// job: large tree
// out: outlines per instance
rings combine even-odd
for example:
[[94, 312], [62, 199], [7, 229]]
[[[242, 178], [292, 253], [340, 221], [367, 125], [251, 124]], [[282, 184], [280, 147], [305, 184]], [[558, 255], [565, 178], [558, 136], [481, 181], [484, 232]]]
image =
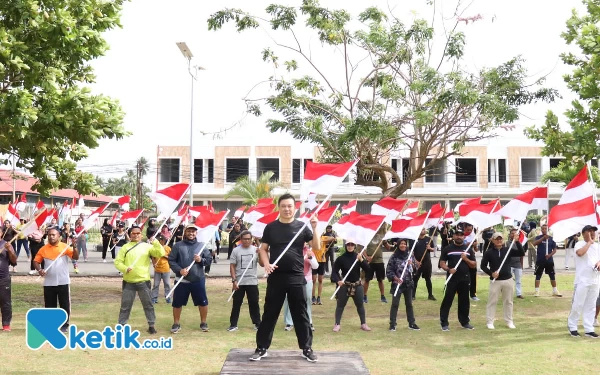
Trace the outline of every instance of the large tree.
[[587, 10], [586, 14], [580, 16], [575, 9], [567, 22], [567, 30], [561, 34], [568, 45], [573, 45], [579, 48], [579, 53], [568, 52], [560, 55], [561, 59], [565, 64], [573, 67], [572, 73], [565, 75], [564, 79], [569, 89], [577, 95], [576, 99], [572, 101], [572, 107], [565, 112], [568, 128], [561, 126], [558, 118], [551, 110], [547, 113], [545, 122], [542, 126], [527, 128], [526, 133], [530, 138], [544, 142], [543, 154], [548, 156], [561, 155], [565, 157], [565, 162], [561, 162], [558, 167], [559, 171], [553, 173], [569, 176], [580, 169], [584, 163], [600, 156], [600, 7], [600, 0], [583, 0]]
[[[272, 90], [265, 98], [247, 96], [248, 111], [260, 116], [265, 105], [275, 114], [265, 122], [272, 132], [285, 131], [297, 139], [316, 143], [321, 149], [321, 161], [338, 162], [358, 159], [357, 184], [380, 187], [383, 195], [398, 197], [429, 170], [433, 172], [450, 157], [459, 156], [465, 144], [494, 136], [494, 129], [517, 120], [519, 106], [541, 100], [552, 101], [557, 94], [554, 90], [539, 87], [541, 82], [528, 83], [523, 59], [518, 56], [496, 67], [484, 68], [477, 72], [468, 72], [463, 57], [466, 40], [463, 30], [470, 20], [477, 21], [481, 16], [464, 17], [465, 6], [458, 0], [455, 13], [448, 17], [436, 14], [435, 1], [429, 1], [433, 15], [431, 21], [419, 18], [408, 24], [389, 13], [373, 7], [367, 8], [355, 19], [344, 9], [333, 10], [321, 7], [316, 0], [303, 0], [299, 8], [273, 4], [266, 8], [266, 18], [235, 9], [225, 9], [214, 14], [208, 20], [208, 28], [215, 31], [228, 22], [233, 22], [238, 31], [258, 28], [271, 29], [273, 44], [262, 50], [262, 59], [273, 66], [275, 74], [264, 81]], [[410, 157], [410, 171], [401, 177], [390, 165], [389, 158], [397, 149], [408, 149]], [[327, 59], [329, 66], [320, 65], [316, 58], [319, 52], [333, 56]], [[305, 42], [314, 32], [321, 44], [318, 46]], [[281, 55], [292, 55], [282, 62]], [[284, 39], [293, 41], [286, 45]]]
[[76, 170], [76, 163], [87, 156], [87, 149], [96, 148], [102, 138], [122, 138], [128, 134], [121, 125], [123, 118], [123, 113], [117, 101], [102, 95], [92, 94], [88, 85], [94, 82], [95, 77], [89, 61], [102, 56], [109, 47], [101, 34], [120, 25], [119, 16], [123, 0], [1, 0], [0, 8], [0, 163], [7, 164], [14, 157], [17, 167], [27, 169], [39, 181], [32, 187], [44, 195], [56, 188], [74, 188], [82, 194], [97, 193], [94, 175]]

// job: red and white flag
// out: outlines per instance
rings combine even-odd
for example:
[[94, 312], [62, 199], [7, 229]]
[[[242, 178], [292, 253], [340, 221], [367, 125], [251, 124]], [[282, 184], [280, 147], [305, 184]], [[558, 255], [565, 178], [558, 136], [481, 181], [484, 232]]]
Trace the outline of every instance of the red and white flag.
[[256, 222], [250, 227], [250, 231], [253, 236], [260, 238], [262, 238], [266, 225], [270, 223], [276, 221], [279, 216], [279, 212], [273, 212], [263, 216], [256, 220]]
[[131, 199], [132, 198], [128, 195], [126, 195], [121, 197], [117, 200], [121, 210], [125, 211], [129, 211]]
[[347, 205], [342, 206], [342, 215], [350, 214], [351, 212], [355, 212], [357, 207], [357, 200], [350, 200]]
[[382, 215], [386, 217], [385, 222], [389, 224], [395, 219], [399, 217], [403, 210], [407, 202], [407, 199], [397, 199], [389, 197], [386, 197], [376, 202], [372, 205], [371, 212], [372, 215]]
[[257, 200], [257, 206], [259, 205], [263, 205], [274, 204], [273, 198], [269, 197], [265, 198], [261, 198]]
[[[319, 235], [324, 232], [326, 228], [329, 223], [333, 218], [336, 212], [340, 205], [336, 205], [338, 206], [324, 208], [318, 211], [317, 216], [318, 221], [316, 231], [316, 235]], [[313, 213], [311, 212], [308, 212], [301, 214], [299, 220], [308, 223], [310, 222], [310, 219]]]
[[22, 194], [19, 201], [17, 202], [16, 207], [17, 211], [21, 212], [22, 211], [26, 208], [27, 199], [26, 198], [26, 192]]
[[84, 220], [82, 224], [84, 228], [83, 230], [78, 233], [76, 233], [77, 236], [81, 234], [83, 231], [86, 231], [90, 229], [98, 219], [100, 215], [104, 212], [109, 205], [112, 204], [112, 199], [111, 202], [101, 206], [94, 211]]
[[20, 223], [20, 219], [19, 214], [15, 206], [15, 205], [9, 203], [8, 206], [4, 220], [6, 221], [7, 220], [14, 226], [18, 225]]
[[44, 202], [40, 200], [40, 201], [37, 202], [36, 206], [36, 210], [40, 210], [44, 208], [45, 208], [45, 206]]
[[349, 220], [349, 219], [353, 217], [360, 216], [355, 210], [348, 215], [343, 216], [342, 218], [332, 225], [332, 229], [336, 232], [338, 236], [342, 238], [346, 238], [346, 224]]
[[425, 228], [435, 227], [442, 222], [445, 211], [443, 207], [442, 207], [440, 203], [437, 203], [430, 208], [429, 213], [429, 217], [425, 223], [424, 224]]
[[244, 213], [247, 207], [248, 206], [244, 205], [240, 207], [234, 212], [234, 217], [240, 218]]
[[212, 213], [211, 208], [212, 207], [206, 206], [189, 206], [189, 210], [190, 214], [194, 217], [197, 217], [206, 212], [211, 213]]
[[313, 193], [323, 195], [328, 195], [333, 193], [348, 174], [352, 168], [356, 165], [357, 161], [353, 161], [345, 163], [335, 164], [318, 164], [308, 160], [307, 163], [300, 191], [300, 200], [303, 201], [307, 199], [310, 193]]
[[194, 223], [198, 229], [197, 233], [196, 238], [198, 242], [208, 243], [214, 236], [219, 226], [224, 219], [229, 213], [229, 210], [217, 213], [207, 212], [202, 213], [196, 220]]
[[139, 209], [141, 210], [137, 210], [125, 212], [121, 215], [120, 220], [123, 221], [127, 221], [128, 225], [126, 226], [129, 227], [134, 223], [135, 223], [138, 218], [142, 213], [145, 209]]
[[404, 214], [418, 213], [420, 203], [419, 201], [415, 201], [411, 203], [404, 209]]
[[275, 204], [264, 204], [250, 207], [247, 211], [244, 217], [244, 221], [250, 223], [254, 224], [257, 220], [264, 216], [273, 212], [276, 208]]
[[181, 200], [188, 190], [190, 185], [185, 183], [179, 183], [181, 184], [176, 184], [161, 190], [157, 190], [156, 192], [151, 192], [147, 194], [156, 205], [160, 216], [167, 217], [171, 215], [175, 211]]
[[37, 230], [39, 230], [43, 226], [46, 221], [48, 217], [51, 217], [46, 209], [40, 213], [34, 219], [27, 223], [21, 230], [21, 234], [26, 237], [28, 236]]
[[76, 197], [73, 197], [72, 200], [71, 207], [70, 205], [71, 211], [72, 212], [75, 208], [76, 206], [77, 208], [77, 201]]
[[596, 226], [598, 223], [598, 218], [596, 210], [597, 204], [594, 199], [594, 189], [588, 178], [587, 164], [584, 167], [567, 186], [558, 204], [551, 209], [548, 216], [548, 225], [553, 234], [555, 240], [562, 240], [576, 233], [580, 232], [585, 225], [592, 225]]
[[68, 215], [71, 211], [70, 206], [68, 200], [65, 200], [61, 209], [59, 213], [60, 215], [64, 216]]
[[497, 212], [503, 216], [519, 220], [524, 220], [530, 210], [539, 209], [548, 210], [548, 187], [536, 187], [531, 190], [515, 197]]
[[469, 198], [464, 200], [455, 207], [454, 211], [458, 213], [459, 209], [462, 205], [469, 204], [480, 204], [481, 198], [482, 197], [477, 197], [475, 198]]
[[447, 210], [443, 218], [443, 221], [446, 222], [454, 223], [455, 221], [454, 213], [452, 211], [448, 210]]
[[405, 219], [393, 220], [390, 230], [385, 234], [384, 239], [399, 238], [411, 239], [416, 240], [419, 236], [422, 230], [426, 223], [427, 213], [422, 214], [413, 219]]
[[115, 211], [112, 217], [109, 221], [109, 226], [110, 224], [113, 228], [116, 227], [117, 215], [117, 211]]
[[502, 216], [497, 213], [501, 206], [497, 199], [485, 204], [464, 204], [459, 207], [459, 211], [460, 217], [459, 222], [463, 222], [471, 224], [477, 228], [487, 228], [502, 223]]
[[521, 228], [519, 231], [519, 235], [518, 240], [521, 244], [524, 247], [528, 240], [527, 235]]
[[359, 215], [349, 215], [347, 221], [344, 225], [344, 236], [347, 241], [352, 241], [358, 245], [367, 246], [371, 241], [383, 223], [386, 217], [382, 215], [377, 215], [367, 214], [363, 215], [357, 214]]
[[174, 227], [176, 227], [180, 225], [181, 224], [186, 225], [188, 221], [189, 211], [189, 207], [187, 204], [183, 204], [177, 211], [176, 216], [174, 222]]
[[42, 224], [46, 225], [50, 224], [52, 220], [53, 219], [54, 219], [58, 222], [59, 217], [58, 216], [58, 211], [54, 208], [49, 211], [44, 223]]

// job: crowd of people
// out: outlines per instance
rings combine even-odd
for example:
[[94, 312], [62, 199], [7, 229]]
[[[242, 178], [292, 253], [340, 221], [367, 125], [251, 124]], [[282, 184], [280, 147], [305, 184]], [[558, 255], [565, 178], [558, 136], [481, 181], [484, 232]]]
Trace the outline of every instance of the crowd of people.
[[[376, 277], [381, 303], [387, 303], [384, 280], [390, 281], [389, 331], [396, 331], [400, 299], [404, 297], [408, 330], [418, 330], [413, 305], [420, 278], [424, 279], [429, 300], [436, 301], [431, 280], [434, 261], [439, 250], [438, 268], [446, 271], [446, 282], [439, 310], [439, 321], [442, 332], [450, 331], [450, 311], [456, 297], [459, 327], [469, 330], [475, 329], [470, 321], [470, 300], [477, 301], [477, 267], [476, 252], [482, 252], [479, 268], [489, 276], [489, 290], [486, 311], [486, 329], [495, 329], [496, 308], [500, 298], [503, 308], [503, 320], [509, 329], [517, 328], [513, 316], [513, 298], [523, 298], [521, 280], [526, 257], [530, 268], [535, 260], [535, 297], [540, 295], [539, 287], [543, 273], [547, 274], [556, 297], [563, 296], [557, 289], [554, 256], [558, 247], [544, 224], [537, 230], [534, 221], [509, 230], [508, 235], [488, 227], [479, 233], [470, 224], [460, 223], [454, 227], [446, 224], [440, 228], [423, 229], [416, 240], [398, 238], [382, 241], [380, 246], [363, 251], [351, 238], [339, 238], [329, 225], [321, 235], [314, 235], [318, 218], [312, 217], [309, 224], [295, 219], [295, 198], [286, 193], [278, 199], [279, 218], [266, 226], [259, 242], [237, 217], [225, 229], [217, 231], [208, 244], [196, 239], [198, 228], [193, 224], [171, 228], [166, 225], [159, 228], [155, 219], [148, 222], [144, 241], [142, 227], [118, 223], [115, 229], [105, 220], [101, 229], [103, 245], [102, 260], [110, 253], [116, 268], [123, 276], [121, 305], [118, 317], [118, 324], [127, 324], [136, 295], [141, 299], [150, 334], [156, 333], [154, 304], [158, 303], [160, 284], [164, 287], [165, 299], [173, 308], [173, 323], [170, 331], [174, 334], [181, 330], [181, 311], [190, 298], [199, 311], [201, 331], [207, 331], [208, 298], [205, 282], [211, 263], [218, 260], [221, 236], [228, 235], [228, 261], [232, 284], [232, 306], [228, 331], [236, 331], [243, 301], [247, 300], [250, 317], [256, 333], [256, 350], [251, 360], [260, 360], [268, 355], [277, 321], [283, 308], [286, 331], [294, 330], [303, 357], [312, 362], [317, 361], [312, 345], [314, 327], [311, 313], [312, 305], [321, 305], [322, 287], [326, 274], [336, 286], [336, 302], [332, 331], [339, 332], [342, 328], [342, 316], [348, 301], [352, 299], [359, 317], [361, 330], [368, 331], [365, 309], [369, 284]], [[31, 260], [31, 272], [44, 277], [44, 306], [63, 308], [70, 315], [69, 262], [77, 271], [77, 262], [81, 257], [87, 262], [86, 238], [79, 218], [74, 229], [67, 223], [60, 228], [53, 221], [44, 232], [36, 231], [26, 239], [19, 238], [19, 230], [6, 223], [0, 230], [0, 302], [3, 329], [9, 332], [12, 315], [9, 266], [15, 269], [20, 248], [25, 248]], [[597, 318], [600, 307], [600, 248], [596, 239], [597, 227], [587, 225], [567, 242], [576, 266], [572, 307], [568, 320], [570, 336], [579, 337], [578, 322], [582, 318], [585, 337], [598, 338], [593, 328], [599, 326]], [[262, 317], [259, 304], [259, 263], [268, 275]], [[342, 253], [334, 260], [328, 256], [335, 253], [339, 243], [344, 247]], [[384, 249], [393, 251], [386, 265], [382, 253]], [[12, 246], [14, 236], [29, 243], [17, 242], [17, 251]], [[518, 238], [521, 230], [528, 236], [523, 245]], [[171, 286], [170, 273], [175, 273], [175, 284]], [[153, 286], [150, 275], [150, 264], [154, 269]], [[441, 239], [442, 249], [438, 249], [437, 234]], [[62, 329], [67, 331], [68, 319]]]

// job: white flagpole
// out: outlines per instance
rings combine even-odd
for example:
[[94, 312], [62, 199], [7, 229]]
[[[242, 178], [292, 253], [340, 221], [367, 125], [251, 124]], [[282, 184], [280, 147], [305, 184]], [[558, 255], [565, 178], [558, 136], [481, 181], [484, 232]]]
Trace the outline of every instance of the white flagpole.
[[[344, 282], [358, 261], [358, 256], [357, 257], [346, 274], [341, 281]], [[340, 286], [338, 285], [330, 299], [331, 300], [334, 298], [340, 288]], [[368, 246], [368, 244], [364, 246], [363, 247], [363, 248], [359, 254], [358, 255], [362, 255], [366, 250]], [[377, 233], [381, 226], [385, 221], [382, 221], [382, 222], [378, 227], [373, 236]]]
[[[549, 198], [550, 184], [550, 180], [548, 180], [547, 183], [547, 201], [548, 205], [547, 214], [546, 225], [548, 224], [549, 218]], [[546, 255], [550, 254], [549, 253], [548, 246], [548, 238], [546, 241]], [[548, 233], [549, 236], [549, 227], [547, 231]]]
[[[250, 263], [247, 265], [242, 274], [239, 280], [237, 281], [239, 286], [239, 283], [244, 277], [249, 268], [253, 263], [256, 255], [258, 254], [255, 251], [255, 255], [254, 253]], [[235, 292], [235, 290], [233, 290], [227, 301], [227, 302], [231, 302], [230, 301], [233, 296]]]
[[[398, 283], [393, 296], [396, 297], [397, 294], [399, 290], [399, 288], [402, 282], [403, 277], [408, 266], [408, 261], [402, 272], [400, 278], [400, 282]], [[414, 249], [418, 240], [418, 238], [414, 240], [413, 245], [409, 253], [408, 258], [409, 263], [410, 259], [414, 251]], [[423, 226], [421, 226], [421, 232], [428, 219], [431, 212], [431, 210], [429, 210], [425, 219]], [[425, 251], [428, 251], [426, 247]]]
[[[503, 266], [506, 261], [515, 242], [518, 238], [519, 230], [520, 229], [513, 226], [513, 228], [516, 228], [517, 230], [515, 238], [513, 238], [513, 239], [510, 246], [501, 263], [497, 271], [495, 272], [500, 272]], [[525, 216], [522, 221], [518, 222], [522, 224], [526, 219], [526, 215], [528, 214], [525, 214]], [[496, 279], [493, 278], [491, 282], [494, 283]]]

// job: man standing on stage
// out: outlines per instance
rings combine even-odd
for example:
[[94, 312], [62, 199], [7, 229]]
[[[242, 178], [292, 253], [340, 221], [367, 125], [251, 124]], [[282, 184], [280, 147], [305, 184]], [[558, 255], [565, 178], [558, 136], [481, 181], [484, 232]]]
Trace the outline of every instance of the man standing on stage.
[[[266, 356], [271, 343], [274, 329], [287, 294], [289, 307], [291, 312], [299, 347], [303, 350], [302, 357], [311, 362], [316, 362], [317, 358], [312, 349], [312, 342], [313, 336], [308, 315], [305, 291], [304, 261], [303, 252], [304, 243], [309, 242], [313, 249], [320, 249], [319, 235], [315, 232], [318, 221], [316, 215], [312, 217], [310, 222], [313, 232], [302, 222], [294, 218], [295, 210], [295, 198], [290, 194], [283, 194], [278, 201], [280, 217], [265, 227], [259, 252], [259, 262], [269, 276], [267, 280], [267, 285], [263, 316], [256, 337], [257, 347], [254, 354], [249, 360], [257, 361]], [[272, 264], [282, 253], [289, 243], [289, 248], [281, 258], [277, 265]], [[295, 236], [294, 242], [290, 243]]]

